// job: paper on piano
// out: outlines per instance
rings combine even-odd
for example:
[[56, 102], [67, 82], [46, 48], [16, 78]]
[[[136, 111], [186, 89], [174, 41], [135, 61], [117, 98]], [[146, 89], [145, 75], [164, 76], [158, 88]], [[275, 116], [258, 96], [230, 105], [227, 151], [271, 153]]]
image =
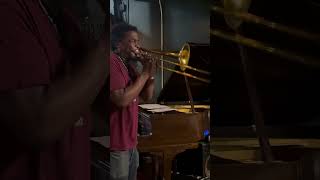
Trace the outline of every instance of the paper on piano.
[[138, 106], [144, 109], [150, 109], [148, 110], [155, 109], [169, 108], [171, 108], [165, 105], [155, 104], [142, 104]]
[[154, 109], [147, 110], [154, 113], [166, 112], [171, 111], [177, 110], [169, 107], [166, 108], [162, 108]]

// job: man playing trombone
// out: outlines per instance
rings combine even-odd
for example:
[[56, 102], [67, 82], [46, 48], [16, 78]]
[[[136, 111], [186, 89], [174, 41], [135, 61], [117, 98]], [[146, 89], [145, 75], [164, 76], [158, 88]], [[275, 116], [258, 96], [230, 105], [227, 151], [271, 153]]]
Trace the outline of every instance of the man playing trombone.
[[[110, 98], [111, 102], [110, 111], [110, 161], [111, 167], [110, 178], [113, 180], [135, 180], [137, 175], [137, 169], [139, 165], [139, 155], [136, 148], [137, 144], [138, 114], [138, 108], [139, 100], [147, 101], [151, 100], [154, 92], [154, 77], [156, 70], [156, 66], [155, 62], [141, 52], [139, 44], [139, 37], [137, 28], [127, 24], [119, 24], [113, 27], [111, 35], [111, 41], [112, 51], [110, 59]], [[133, 65], [137, 60], [142, 63], [143, 67], [142, 71], [138, 72], [137, 68]]]

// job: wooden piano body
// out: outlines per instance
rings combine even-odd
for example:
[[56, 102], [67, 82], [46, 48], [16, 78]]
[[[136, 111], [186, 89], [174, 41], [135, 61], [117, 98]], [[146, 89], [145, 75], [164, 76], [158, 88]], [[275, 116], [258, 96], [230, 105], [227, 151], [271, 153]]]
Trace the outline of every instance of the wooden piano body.
[[155, 114], [151, 115], [151, 120], [153, 128], [151, 136], [139, 137], [139, 143], [142, 146], [147, 146], [149, 147], [163, 145], [173, 145], [177, 143], [184, 144], [197, 142], [204, 138], [203, 132], [209, 128], [207, 115], [206, 112], [198, 112], [194, 114], [187, 114], [176, 112], [177, 113], [163, 114]]
[[195, 114], [174, 113], [170, 114], [155, 114], [151, 116], [152, 130], [152, 136], [142, 136], [138, 138], [138, 148], [140, 152], [148, 152], [161, 158], [161, 162], [163, 165], [161, 174], [165, 177], [166, 180], [171, 178], [172, 163], [176, 155], [188, 149], [193, 149], [199, 146], [198, 142], [204, 138], [203, 132], [209, 128], [207, 112], [199, 112]]
[[[262, 110], [265, 123], [265, 131], [270, 139], [271, 148], [275, 158], [274, 162], [266, 163], [261, 158], [260, 147], [253, 127], [254, 121], [253, 111], [250, 102], [250, 94], [247, 89], [243, 67], [241, 63], [240, 48], [237, 44], [211, 36], [212, 50], [212, 70], [214, 79], [213, 84], [214, 93], [211, 125], [212, 133], [212, 178], [216, 180], [232, 179], [232, 178], [252, 180], [256, 179], [291, 180], [306, 179], [311, 180], [320, 179], [318, 162], [319, 164], [320, 113], [319, 109], [320, 95], [320, 88], [318, 84], [320, 77], [320, 68], [305, 65], [264, 52], [256, 49], [245, 47], [252, 77], [260, 101], [259, 106]], [[314, 19], [320, 18], [319, 1], [313, 0], [308, 1], [296, 0], [292, 1], [286, 0], [279, 1], [275, 0], [252, 1], [249, 12], [269, 20], [319, 34], [320, 30], [319, 23], [313, 23]], [[241, 34], [282, 49], [290, 49], [292, 53], [300, 54], [320, 59], [320, 43], [295, 37], [250, 23], [243, 23], [241, 27]], [[234, 31], [225, 23], [224, 17], [211, 11], [211, 28], [217, 28], [232, 32]]]
[[[177, 154], [189, 149], [196, 149], [199, 145], [199, 141], [205, 139], [205, 132], [210, 132], [209, 120], [210, 106], [208, 105], [209, 99], [209, 89], [207, 84], [197, 82], [197, 80], [189, 79], [190, 86], [195, 104], [196, 113], [192, 114], [190, 104], [188, 108], [188, 97], [185, 86], [186, 87], [183, 76], [176, 74], [172, 74], [172, 75], [161, 92], [158, 98], [158, 102], [178, 109], [186, 112], [179, 112], [175, 111], [159, 114], [155, 113], [155, 114], [150, 113], [150, 117], [152, 126], [152, 136], [142, 136], [138, 138], [138, 148], [140, 152], [148, 152], [160, 158], [158, 162], [159, 168], [159, 174], [167, 180], [171, 180], [172, 163]], [[201, 56], [205, 57], [208, 55], [209, 45], [197, 44], [190, 43], [192, 55], [188, 63], [192, 66], [204, 69], [209, 66], [204, 64], [207, 62], [200, 61], [197, 58]]]

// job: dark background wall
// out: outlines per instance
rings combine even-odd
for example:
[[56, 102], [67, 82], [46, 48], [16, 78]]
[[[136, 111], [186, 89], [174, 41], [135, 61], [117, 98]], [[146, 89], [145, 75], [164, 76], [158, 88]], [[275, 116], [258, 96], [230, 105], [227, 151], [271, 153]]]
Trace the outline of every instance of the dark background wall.
[[[185, 1], [177, 0], [168, 0], [164, 2], [164, 49], [167, 50], [180, 50], [182, 46], [185, 42], [202, 43], [210, 44], [210, 0], [196, 0], [198, 1], [190, 0], [183, 0]], [[172, 73], [166, 72], [164, 78], [165, 83]]]
[[[318, 84], [320, 77], [320, 72], [319, 67], [308, 66], [298, 63], [251, 48], [246, 48], [248, 53], [248, 58], [252, 65], [253, 78], [257, 87], [259, 95], [261, 99], [261, 105], [267, 124], [271, 125], [286, 126], [300, 126], [301, 124], [311, 126], [319, 124], [320, 110], [319, 112], [320, 100], [320, 88]], [[246, 125], [250, 125], [253, 121], [246, 87], [240, 58], [239, 47], [235, 44], [212, 36], [211, 40], [212, 50], [214, 98], [213, 99], [214, 109], [213, 124], [217, 126]], [[270, 20], [319, 34], [320, 30], [319, 23], [315, 22], [320, 18], [320, 5], [311, 0], [284, 0], [280, 1], [274, 0], [259, 0], [252, 3], [249, 12], [263, 17]], [[294, 53], [300, 54], [305, 57], [309, 56], [319, 60], [320, 54], [320, 46], [319, 42], [312, 41], [299, 38], [265, 28], [262, 26], [244, 23], [242, 27], [242, 34], [248, 37], [256, 39], [280, 49], [289, 50]], [[233, 31], [225, 24], [224, 18], [212, 12], [211, 28], [219, 28], [229, 32]]]

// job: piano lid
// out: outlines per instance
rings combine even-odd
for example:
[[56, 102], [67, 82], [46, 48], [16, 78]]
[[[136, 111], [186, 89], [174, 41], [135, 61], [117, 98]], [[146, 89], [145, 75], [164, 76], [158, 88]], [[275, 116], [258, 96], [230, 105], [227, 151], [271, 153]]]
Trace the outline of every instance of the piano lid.
[[[282, 132], [288, 132], [288, 137], [320, 137], [320, 131], [313, 131], [312, 129], [320, 128], [320, 69], [300, 64], [251, 48], [246, 48], [248, 53], [248, 58], [251, 63], [253, 76], [261, 103], [262, 109], [267, 126], [272, 127], [277, 127], [278, 131], [277, 135], [282, 136]], [[211, 124], [213, 129], [220, 127], [250, 127], [253, 123], [253, 119], [246, 85], [245, 83], [239, 48], [235, 43], [211, 36], [212, 52], [212, 76], [215, 78], [212, 84], [214, 92], [212, 100], [213, 106], [213, 111]], [[292, 1], [286, 0], [282, 1], [274, 0], [262, 0], [260, 1], [252, 1], [249, 11], [251, 13], [279, 23], [316, 33], [320, 33], [320, 23], [315, 23], [315, 19], [320, 19], [320, 5], [314, 0], [306, 1], [298, 0]], [[250, 23], [242, 23], [242, 34], [248, 37], [264, 42], [283, 49], [290, 49], [294, 52], [320, 59], [320, 44], [311, 41], [305, 40], [274, 31], [264, 27]], [[212, 12], [211, 27], [222, 29], [226, 31], [233, 32], [226, 24], [224, 18], [220, 15]], [[284, 130], [291, 127], [296, 130]], [[273, 134], [272, 129], [267, 134]]]
[[[157, 99], [158, 103], [171, 104], [188, 104], [188, 96], [184, 76], [176, 73], [172, 73], [164, 87], [160, 93]], [[189, 65], [193, 67], [208, 71], [210, 71], [210, 45], [208, 44], [189, 43], [190, 47], [190, 54]], [[195, 79], [189, 78], [188, 79], [194, 102], [194, 104], [210, 104], [210, 91], [208, 83], [204, 83]], [[191, 70], [187, 69], [186, 72], [201, 77], [210, 78], [209, 76], [205, 77], [203, 74], [195, 72]], [[181, 69], [177, 66], [173, 68], [176, 70], [180, 70]], [[165, 73], [169, 73], [166, 70]]]

